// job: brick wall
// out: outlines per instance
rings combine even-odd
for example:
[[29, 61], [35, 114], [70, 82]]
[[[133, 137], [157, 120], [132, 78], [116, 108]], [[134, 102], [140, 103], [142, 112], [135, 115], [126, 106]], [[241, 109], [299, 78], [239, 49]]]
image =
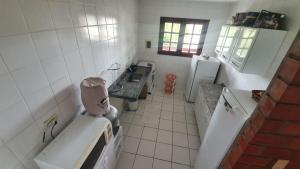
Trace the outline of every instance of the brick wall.
[[[246, 123], [227, 154], [219, 168], [220, 169], [281, 169], [300, 169], [300, 33], [299, 33], [289, 52], [285, 58], [269, 86], [266, 93], [260, 101], [254, 113]], [[277, 167], [281, 165], [284, 167]]]

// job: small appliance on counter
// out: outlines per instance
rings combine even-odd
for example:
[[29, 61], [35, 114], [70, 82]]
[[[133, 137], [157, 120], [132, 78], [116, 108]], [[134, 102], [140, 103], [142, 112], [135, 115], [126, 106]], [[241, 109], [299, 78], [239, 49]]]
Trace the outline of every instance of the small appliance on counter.
[[82, 81], [80, 86], [81, 90], [81, 96], [82, 102], [85, 108], [87, 113], [93, 116], [100, 117], [102, 116], [107, 118], [111, 122], [113, 129], [113, 133], [115, 134], [118, 130], [119, 126], [118, 111], [114, 106], [110, 105], [107, 89], [105, 85], [106, 81], [104, 79], [97, 77], [92, 77], [85, 79]]

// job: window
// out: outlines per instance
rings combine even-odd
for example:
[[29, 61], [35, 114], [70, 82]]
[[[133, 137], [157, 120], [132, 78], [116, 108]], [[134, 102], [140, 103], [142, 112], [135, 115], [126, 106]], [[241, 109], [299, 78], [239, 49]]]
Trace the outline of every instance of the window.
[[198, 55], [201, 54], [206, 34], [209, 22], [208, 20], [177, 18], [161, 17], [160, 23], [159, 44], [158, 50], [158, 54], [170, 55], [179, 56], [192, 57], [193, 53]]

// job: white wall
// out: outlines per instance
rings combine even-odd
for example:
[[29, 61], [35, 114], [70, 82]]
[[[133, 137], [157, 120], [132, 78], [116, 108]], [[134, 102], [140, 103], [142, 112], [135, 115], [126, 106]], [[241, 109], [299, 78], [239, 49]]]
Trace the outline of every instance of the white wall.
[[[178, 76], [177, 85], [178, 88], [184, 88], [186, 81], [186, 76], [188, 72], [190, 65], [190, 58], [186, 58], [174, 56], [160, 55], [157, 54], [159, 30], [160, 16], [172, 17], [190, 18], [201, 19], [210, 19], [209, 27], [204, 46], [203, 51], [204, 52], [212, 56], [218, 36], [220, 30], [222, 25], [226, 22], [231, 11], [230, 10], [234, 4], [230, 3], [199, 2], [191, 2], [185, 1], [183, 2], [171, 0], [172, 1], [164, 0], [141, 0], [139, 6], [139, 18], [138, 51], [138, 56], [140, 60], [151, 60], [156, 62], [158, 71], [158, 87], [162, 87], [165, 74], [170, 73], [174, 73]], [[145, 40], [151, 40], [152, 44], [152, 49], [145, 49]]]
[[300, 0], [288, 0], [284, 1], [278, 0], [256, 0], [252, 1], [242, 0], [234, 6], [231, 15], [235, 15], [236, 12], [255, 11], [260, 11], [263, 9], [287, 14], [288, 18], [287, 23], [287, 28], [288, 32], [287, 36], [284, 41], [282, 46], [278, 53], [274, 62], [265, 75], [261, 76], [256, 75], [244, 74], [240, 73], [227, 64], [223, 63], [221, 69], [220, 75], [218, 81], [220, 83], [224, 83], [231, 87], [241, 89], [249, 89], [247, 90], [256, 89], [265, 89], [268, 85], [274, 74], [278, 68], [282, 60], [286, 54], [296, 35], [299, 30], [300, 24]]
[[[43, 121], [56, 112], [58, 116], [58, 124], [55, 128], [55, 134], [62, 130], [82, 108], [80, 97], [79, 83], [83, 78], [102, 74], [111, 83], [112, 73], [105, 71], [112, 63], [117, 62], [121, 63], [123, 69], [130, 64], [135, 55], [136, 50], [137, 30], [137, 21], [136, 17], [137, 5], [136, 0], [0, 0], [0, 7], [0, 133], [0, 159], [1, 169], [32, 169], [39, 168], [33, 163], [33, 158], [46, 144], [42, 144], [43, 128]], [[50, 133], [47, 129], [47, 139]]]

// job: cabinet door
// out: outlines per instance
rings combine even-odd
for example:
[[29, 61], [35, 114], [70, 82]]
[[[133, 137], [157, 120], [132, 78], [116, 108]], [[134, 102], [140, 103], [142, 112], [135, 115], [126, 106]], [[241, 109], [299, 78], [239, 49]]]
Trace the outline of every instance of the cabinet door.
[[229, 26], [222, 26], [221, 31], [219, 35], [219, 36], [215, 50], [215, 51], [218, 55], [222, 53], [224, 41], [225, 41], [226, 35], [228, 31]]
[[257, 35], [258, 29], [252, 28], [243, 28], [240, 33], [235, 47], [234, 48], [232, 56], [230, 62], [236, 69], [241, 70], [247, 58], [248, 54], [252, 47]]
[[221, 56], [225, 59], [227, 60], [230, 59], [232, 52], [234, 48], [236, 42], [239, 36], [241, 29], [240, 27], [232, 26], [231, 25], [228, 29], [228, 31], [225, 38], [222, 50], [222, 52]]

